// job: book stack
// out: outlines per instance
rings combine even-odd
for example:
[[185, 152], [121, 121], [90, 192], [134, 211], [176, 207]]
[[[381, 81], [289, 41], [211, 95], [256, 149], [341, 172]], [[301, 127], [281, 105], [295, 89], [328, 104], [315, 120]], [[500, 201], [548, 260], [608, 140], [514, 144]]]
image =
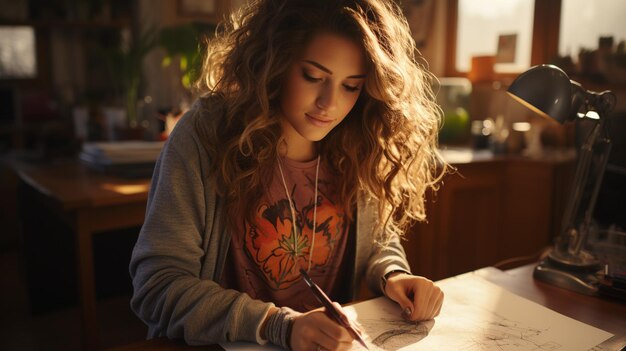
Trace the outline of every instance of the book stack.
[[149, 141], [122, 141], [118, 142], [90, 142], [83, 144], [82, 149], [79, 155], [81, 162], [91, 169], [128, 177], [150, 177], [152, 173], [157, 159], [163, 146], [164, 142], [160, 141], [155, 142]]

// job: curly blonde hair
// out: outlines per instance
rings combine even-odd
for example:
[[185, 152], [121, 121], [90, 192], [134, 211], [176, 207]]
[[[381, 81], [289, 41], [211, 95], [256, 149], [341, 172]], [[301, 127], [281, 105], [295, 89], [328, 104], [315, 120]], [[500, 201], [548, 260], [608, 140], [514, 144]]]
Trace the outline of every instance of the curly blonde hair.
[[399, 6], [388, 0], [259, 0], [251, 2], [234, 14], [209, 44], [200, 79], [197, 86], [203, 98], [207, 118], [219, 118], [213, 123], [199, 122], [209, 154], [216, 167], [217, 189], [227, 200], [227, 213], [237, 213], [254, 222], [255, 210], [274, 170], [281, 133], [279, 111], [282, 82], [292, 62], [316, 34], [324, 31], [346, 36], [362, 44], [366, 54], [367, 76], [359, 99], [346, 118], [317, 145], [322, 158], [336, 175], [338, 195], [349, 219], [353, 219], [359, 191], [378, 202], [378, 241], [384, 243], [393, 235], [402, 236], [413, 220], [425, 220], [425, 193], [428, 188], [435, 190], [447, 167], [437, 150], [437, 136], [441, 123], [441, 111], [435, 102], [431, 86], [434, 78], [420, 60], [406, 20]]

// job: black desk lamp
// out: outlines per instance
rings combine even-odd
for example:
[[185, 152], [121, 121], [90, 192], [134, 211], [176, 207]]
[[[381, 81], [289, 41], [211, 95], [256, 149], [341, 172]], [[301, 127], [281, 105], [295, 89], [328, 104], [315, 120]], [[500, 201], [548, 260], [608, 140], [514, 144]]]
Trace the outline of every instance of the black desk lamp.
[[[598, 93], [586, 90], [578, 83], [569, 79], [561, 69], [552, 65], [540, 65], [531, 68], [516, 78], [507, 91], [511, 96], [542, 116], [564, 123], [582, 118], [593, 119], [595, 123], [579, 152], [574, 179], [569, 197], [563, 216], [560, 232], [555, 245], [546, 259], [537, 266], [534, 271], [535, 278], [567, 289], [590, 295], [598, 294], [598, 280], [595, 274], [600, 268], [600, 264], [595, 257], [583, 249], [588, 237], [592, 216], [610, 151], [611, 145], [606, 128], [606, 114], [612, 110], [616, 103], [616, 97], [610, 90]], [[598, 156], [597, 175], [592, 179], [590, 197], [584, 197], [595, 149]], [[584, 215], [581, 222], [578, 215], [581, 205], [584, 206]]]

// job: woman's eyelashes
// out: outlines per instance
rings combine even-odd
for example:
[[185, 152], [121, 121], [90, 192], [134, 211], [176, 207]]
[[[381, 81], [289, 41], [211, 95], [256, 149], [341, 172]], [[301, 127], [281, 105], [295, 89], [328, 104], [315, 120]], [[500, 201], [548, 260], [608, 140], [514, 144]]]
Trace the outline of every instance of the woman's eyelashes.
[[360, 90], [360, 86], [354, 86], [343, 84], [344, 88], [349, 92], [358, 92]]
[[311, 75], [305, 71], [304, 70], [302, 71], [303, 77], [304, 79], [310, 82], [319, 82], [323, 80], [323, 78], [315, 77]]
[[[303, 70], [302, 73], [303, 78], [307, 81], [312, 83], [316, 83], [324, 81], [324, 78], [318, 77], [316, 77]], [[344, 89], [349, 92], [358, 92], [360, 89], [360, 85], [355, 85], [343, 84]]]

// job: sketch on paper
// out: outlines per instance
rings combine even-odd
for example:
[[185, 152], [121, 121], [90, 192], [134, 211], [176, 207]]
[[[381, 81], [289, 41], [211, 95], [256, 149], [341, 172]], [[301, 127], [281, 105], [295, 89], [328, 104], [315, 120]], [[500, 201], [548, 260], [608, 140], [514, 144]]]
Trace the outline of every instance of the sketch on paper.
[[[402, 320], [400, 308], [394, 303], [385, 298], [378, 298], [344, 308], [346, 312], [359, 324], [365, 335], [365, 339], [371, 350], [401, 351], [405, 350], [498, 351], [562, 351], [587, 350], [611, 337], [611, 334], [557, 313], [535, 303], [508, 292], [478, 277], [467, 275], [461, 278], [455, 278], [437, 283], [445, 293], [444, 304], [440, 315], [433, 321], [413, 323]], [[355, 343], [352, 350], [362, 350], [361, 346]]]
[[[533, 350], [550, 351], [560, 349], [562, 345], [554, 341], [541, 342], [535, 339], [547, 330], [542, 330], [526, 326], [518, 322], [507, 319], [503, 317], [497, 317], [494, 313], [494, 320], [473, 326], [466, 326], [467, 332], [457, 334], [459, 342], [456, 349], [460, 351], [516, 350]], [[388, 319], [384, 318], [378, 320], [374, 319], [360, 320], [361, 329], [368, 335], [367, 342], [377, 347], [373, 349], [390, 350], [399, 350], [417, 343], [428, 335], [434, 324], [434, 320], [414, 323], [396, 319]]]
[[[452, 339], [444, 340], [447, 345], [446, 349], [464, 351], [513, 350], [518, 351], [530, 350], [543, 351], [559, 350], [562, 345], [552, 340], [542, 341], [541, 335], [550, 329], [538, 329], [501, 316], [496, 313], [491, 313], [485, 310], [472, 312], [472, 316], [490, 316], [485, 319], [464, 318], [460, 316], [459, 323], [453, 321], [446, 323], [454, 333], [456, 337]], [[386, 350], [390, 351], [399, 350], [411, 346], [415, 347], [420, 345], [414, 345], [428, 336], [435, 323], [434, 320], [413, 323], [402, 320], [396, 314], [395, 318], [384, 317], [379, 319], [366, 318], [359, 318], [358, 322], [361, 328], [367, 336], [366, 340], [368, 344], [373, 345], [375, 350]]]
[[468, 338], [466, 344], [460, 346], [459, 350], [466, 351], [501, 350], [543, 350], [547, 351], [560, 349], [562, 345], [554, 341], [536, 341], [547, 329], [538, 329], [525, 326], [520, 323], [498, 316], [494, 314], [495, 319], [492, 321], [485, 321], [485, 325], [480, 327], [476, 336]]
[[[364, 339], [371, 351], [423, 351], [427, 350], [450, 351], [586, 351], [610, 338], [612, 334], [557, 313], [533, 302], [513, 294], [472, 274], [468, 273], [461, 276], [447, 279], [436, 283], [444, 291], [445, 297], [441, 313], [435, 320], [413, 323], [402, 319], [400, 309], [397, 304], [384, 297], [377, 298], [345, 307], [344, 311], [362, 330]], [[229, 351], [270, 350], [279, 350], [274, 346], [240, 342], [238, 343], [221, 343], [222, 347]], [[355, 342], [352, 349], [362, 351], [363, 347]]]
[[384, 350], [395, 350], [416, 343], [427, 336], [435, 321], [429, 321], [414, 323], [404, 321], [396, 319], [366, 320], [360, 322], [364, 330], [379, 330], [380, 332], [376, 334], [369, 333], [372, 344]]

